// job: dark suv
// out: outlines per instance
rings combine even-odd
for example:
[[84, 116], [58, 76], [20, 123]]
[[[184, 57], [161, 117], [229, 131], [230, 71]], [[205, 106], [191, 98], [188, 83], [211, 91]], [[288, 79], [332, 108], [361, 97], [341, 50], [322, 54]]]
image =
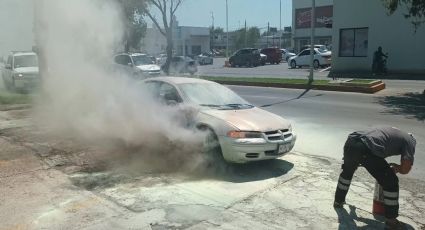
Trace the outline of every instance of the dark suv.
[[245, 66], [249, 67], [256, 66], [260, 65], [261, 60], [260, 53], [258, 49], [250, 48], [245, 48], [239, 50], [232, 55], [229, 59], [229, 63], [232, 67], [239, 66]]
[[261, 49], [261, 53], [267, 55], [267, 62], [271, 64], [279, 64], [282, 60], [282, 51], [278, 48], [263, 48], [265, 49]]

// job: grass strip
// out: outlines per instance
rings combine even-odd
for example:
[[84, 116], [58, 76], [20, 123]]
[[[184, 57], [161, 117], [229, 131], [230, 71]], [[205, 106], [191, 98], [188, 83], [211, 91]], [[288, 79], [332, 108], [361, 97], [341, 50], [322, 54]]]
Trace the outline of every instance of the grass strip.
[[4, 90], [0, 90], [0, 104], [2, 105], [21, 104], [27, 104], [31, 102], [31, 94], [22, 94], [18, 93], [8, 92]]

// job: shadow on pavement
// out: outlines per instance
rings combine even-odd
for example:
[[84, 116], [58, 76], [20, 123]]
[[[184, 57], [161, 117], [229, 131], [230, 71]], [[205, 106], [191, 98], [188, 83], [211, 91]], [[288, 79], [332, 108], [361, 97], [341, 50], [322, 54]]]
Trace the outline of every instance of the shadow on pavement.
[[382, 105], [386, 106], [388, 109], [384, 113], [399, 115], [403, 115], [414, 118], [421, 121], [425, 121], [425, 96], [420, 93], [406, 93], [406, 94], [394, 96], [388, 96], [381, 98], [377, 101]]
[[312, 88], [311, 86], [308, 88], [302, 93], [298, 96], [294, 98], [282, 101], [269, 104], [258, 106], [262, 108], [266, 107], [270, 107], [275, 105], [282, 104], [292, 101], [297, 100], [303, 98], [309, 98], [323, 96], [323, 94], [319, 94], [306, 97], [304, 97], [306, 93], [307, 94]]
[[[369, 230], [380, 229], [384, 229], [385, 226], [384, 221], [385, 221], [383, 217], [374, 217], [377, 219], [371, 219], [360, 217], [357, 215], [356, 211], [356, 207], [352, 205], [348, 205], [350, 210], [348, 213], [346, 209], [342, 208], [335, 208], [335, 210], [338, 216], [339, 225], [338, 229], [341, 230], [347, 230], [362, 229]], [[414, 229], [413, 227], [407, 224], [406, 223], [405, 229], [408, 230]], [[357, 226], [357, 225], [356, 221], [359, 222], [364, 223], [359, 226]]]
[[218, 172], [213, 176], [217, 179], [235, 183], [242, 183], [256, 181], [264, 180], [272, 178], [276, 178], [288, 173], [294, 166], [294, 164], [290, 162], [280, 159], [276, 159], [272, 160], [254, 162], [243, 164], [228, 164], [224, 170]]

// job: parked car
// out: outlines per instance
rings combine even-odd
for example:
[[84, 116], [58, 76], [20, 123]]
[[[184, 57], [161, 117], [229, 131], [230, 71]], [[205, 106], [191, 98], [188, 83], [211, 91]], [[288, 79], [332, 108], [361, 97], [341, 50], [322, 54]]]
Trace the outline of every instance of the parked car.
[[213, 63], [213, 54], [211, 53], [203, 53], [201, 54], [197, 56], [196, 55], [196, 59], [200, 65], [214, 64]]
[[16, 89], [23, 90], [31, 88], [35, 86], [39, 83], [40, 79], [38, 62], [38, 58], [36, 53], [28, 51], [21, 52], [13, 52], [9, 54], [5, 65], [1, 73], [5, 88], [12, 90]]
[[248, 67], [257, 66], [261, 64], [261, 57], [260, 53], [258, 49], [250, 48], [245, 48], [237, 51], [229, 58], [229, 63], [232, 67], [241, 66], [246, 66]]
[[[314, 48], [314, 57], [313, 66], [314, 68], [318, 68], [331, 65], [331, 51], [329, 51], [325, 50], [325, 51], [318, 48]], [[305, 49], [295, 56], [290, 58], [289, 57], [288, 64], [291, 68], [295, 68], [305, 66], [310, 66], [310, 50], [312, 49]]]
[[279, 64], [282, 60], [282, 51], [278, 48], [265, 48], [260, 50], [261, 53], [267, 55], [267, 62], [271, 64]]
[[159, 65], [155, 64], [151, 57], [145, 54], [137, 53], [122, 53], [114, 56], [114, 62], [117, 64], [131, 76], [135, 78], [142, 78], [159, 76], [161, 72]]
[[[188, 73], [192, 75], [196, 73], [198, 71], [196, 61], [189, 57], [181, 56], [176, 56], [171, 59], [170, 68], [170, 72], [173, 73]], [[160, 67], [163, 69], [164, 69], [164, 65]]]
[[[192, 127], [206, 132], [205, 144], [206, 152], [215, 156], [228, 162], [243, 163], [254, 161], [273, 159], [280, 157], [291, 151], [294, 146], [296, 140], [296, 136], [292, 130], [291, 123], [282, 117], [256, 107], [243, 99], [227, 87], [213, 82], [200, 79], [177, 77], [161, 77], [145, 80], [142, 85], [156, 98], [165, 105], [176, 106], [182, 110], [182, 117], [187, 120], [188, 127]], [[186, 111], [195, 111], [194, 113], [185, 112]], [[185, 114], [192, 114], [189, 118]]]
[[282, 53], [282, 60], [286, 60], [284, 61], [288, 62], [288, 59], [294, 56], [296, 56], [296, 54], [289, 51], [290, 50], [285, 49], [281, 49]]
[[266, 63], [267, 61], [267, 55], [260, 53], [260, 59], [261, 61], [260, 62], [263, 67]]

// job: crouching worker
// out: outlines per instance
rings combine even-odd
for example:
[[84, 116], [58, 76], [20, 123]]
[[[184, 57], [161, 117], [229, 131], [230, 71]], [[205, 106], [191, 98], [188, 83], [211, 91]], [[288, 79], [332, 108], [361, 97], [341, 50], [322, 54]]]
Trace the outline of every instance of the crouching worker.
[[[406, 133], [394, 127], [381, 127], [377, 128], [371, 128], [367, 130], [354, 132], [349, 135], [344, 147], [344, 155], [342, 169], [342, 173], [340, 174], [335, 195], [334, 208], [342, 208], [354, 174], [360, 164], [376, 179], [383, 189], [385, 214], [386, 220], [385, 225], [385, 229], [404, 229], [404, 224], [397, 220], [399, 208], [399, 185], [396, 173], [407, 174], [409, 173], [413, 164], [415, 151], [416, 141], [412, 134]], [[384, 158], [396, 155], [401, 155], [401, 164], [389, 164]]]

